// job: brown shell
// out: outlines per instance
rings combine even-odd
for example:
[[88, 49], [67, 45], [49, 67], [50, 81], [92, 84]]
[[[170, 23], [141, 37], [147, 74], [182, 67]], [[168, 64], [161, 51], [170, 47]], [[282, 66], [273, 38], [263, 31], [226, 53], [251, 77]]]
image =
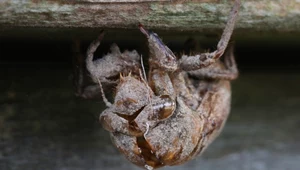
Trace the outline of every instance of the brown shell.
[[117, 132], [112, 132], [111, 135], [112, 140], [115, 145], [125, 156], [128, 160], [137, 165], [142, 167], [149, 166], [154, 168], [158, 168], [164, 166], [169, 166], [181, 164], [193, 158], [201, 153], [218, 135], [226, 120], [230, 109], [230, 87], [228, 81], [214, 81], [209, 83], [210, 89], [203, 95], [203, 99], [200, 106], [196, 110], [192, 110], [187, 106], [182, 98], [177, 97], [176, 101], [177, 105], [175, 112], [171, 117], [158, 123], [153, 128], [148, 130], [143, 135], [137, 136], [132, 136]]

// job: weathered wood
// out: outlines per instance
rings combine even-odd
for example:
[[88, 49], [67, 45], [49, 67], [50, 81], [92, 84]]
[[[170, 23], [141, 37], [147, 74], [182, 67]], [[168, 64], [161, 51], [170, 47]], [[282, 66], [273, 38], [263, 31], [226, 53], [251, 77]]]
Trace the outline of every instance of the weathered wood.
[[[232, 1], [226, 0], [221, 1], [209, 0], [195, 0], [191, 1], [185, 0], [144, 0], [140, 1], [136, 0], [79, 0], [75, 1], [61, 0], [0, 0], [0, 27], [32, 27], [69, 28], [77, 27], [100, 28], [136, 28], [138, 23], [142, 23], [148, 28], [153, 28], [166, 30], [170, 29], [177, 30], [186, 30], [219, 29], [223, 28], [232, 5]], [[282, 31], [289, 32], [293, 31], [300, 32], [300, 0], [249, 0], [243, 1], [237, 28], [246, 29], [250, 29], [256, 31]]]

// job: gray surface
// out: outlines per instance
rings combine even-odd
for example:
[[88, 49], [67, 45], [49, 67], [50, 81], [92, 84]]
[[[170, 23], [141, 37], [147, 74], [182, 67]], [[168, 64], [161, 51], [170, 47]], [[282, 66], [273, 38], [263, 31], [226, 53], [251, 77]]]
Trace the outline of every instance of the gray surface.
[[[103, 102], [96, 100], [84, 100], [74, 97], [71, 85], [70, 70], [55, 68], [51, 66], [45, 66], [28, 69], [22, 69], [20, 65], [18, 69], [14, 67], [7, 68], [1, 67], [0, 74], [1, 78], [0, 89], [0, 169], [6, 170], [15, 169], [30, 170], [34, 169], [41, 170], [96, 170], [139, 169], [125, 160], [112, 145], [107, 132], [103, 130], [98, 122], [98, 118]], [[299, 112], [300, 108], [300, 73], [291, 74], [265, 73], [243, 73], [238, 80], [233, 83], [233, 106], [231, 115], [222, 134], [207, 150], [202, 156], [181, 166], [162, 168], [176, 170], [187, 169], [194, 170], [198, 169], [209, 170], [298, 170], [300, 165], [300, 116]]]

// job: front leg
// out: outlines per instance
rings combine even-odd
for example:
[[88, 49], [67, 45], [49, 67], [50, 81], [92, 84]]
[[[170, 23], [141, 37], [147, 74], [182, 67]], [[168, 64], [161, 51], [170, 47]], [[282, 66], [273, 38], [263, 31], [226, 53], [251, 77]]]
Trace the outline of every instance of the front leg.
[[196, 70], [201, 68], [206, 67], [214, 63], [222, 56], [226, 49], [231, 36], [237, 19], [238, 13], [238, 11], [240, 7], [240, 0], [236, 0], [232, 10], [231, 11], [228, 22], [227, 23], [220, 40], [217, 46], [217, 50], [213, 52], [209, 53], [205, 53], [193, 56], [191, 56], [183, 55], [179, 61], [179, 67], [183, 70], [187, 71]]
[[[102, 124], [103, 128], [110, 132], [115, 133], [121, 133], [130, 136], [142, 136], [143, 134], [143, 132], [138, 128], [137, 127], [133, 120], [131, 120], [130, 116], [124, 116], [120, 113], [115, 112], [113, 108], [108, 108], [102, 112], [99, 119], [101, 124]], [[139, 110], [138, 110], [136, 114], [139, 114], [143, 108]]]

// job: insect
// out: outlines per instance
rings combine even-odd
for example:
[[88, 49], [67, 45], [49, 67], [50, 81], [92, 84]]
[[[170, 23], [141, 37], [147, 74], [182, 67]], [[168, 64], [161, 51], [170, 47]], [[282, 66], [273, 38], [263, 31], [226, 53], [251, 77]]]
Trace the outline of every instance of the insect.
[[[181, 164], [196, 157], [204, 151], [207, 147], [218, 135], [221, 131], [229, 114], [231, 97], [230, 81], [237, 78], [238, 72], [231, 47], [225, 52], [235, 25], [241, 0], [236, 0], [232, 9], [224, 31], [215, 51], [208, 53], [203, 53], [192, 56], [185, 55], [178, 57], [163, 43], [156, 33], [147, 30], [140, 24], [139, 29], [147, 39], [149, 50], [149, 66], [148, 75], [146, 76], [141, 57], [136, 51], [126, 51], [121, 53], [116, 44], [112, 45], [110, 53], [100, 59], [93, 61], [93, 55], [105, 34], [103, 32], [88, 48], [86, 61], [87, 69], [94, 81], [99, 83], [103, 99], [107, 106], [100, 116], [100, 121], [104, 128], [110, 132], [113, 143], [128, 160], [139, 166], [150, 169]], [[102, 89], [102, 84], [113, 84], [117, 84], [113, 104], [107, 100]], [[224, 63], [219, 60], [220, 56], [224, 56]]]

